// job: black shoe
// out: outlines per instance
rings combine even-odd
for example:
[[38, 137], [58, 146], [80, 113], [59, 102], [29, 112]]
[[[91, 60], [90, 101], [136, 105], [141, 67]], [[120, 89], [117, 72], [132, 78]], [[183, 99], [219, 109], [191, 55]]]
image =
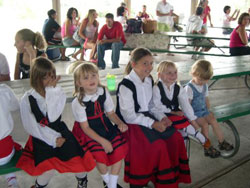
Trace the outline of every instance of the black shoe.
[[76, 177], [76, 178], [78, 182], [77, 188], [87, 188], [87, 184], [88, 180], [87, 181], [87, 176], [83, 177], [85, 178], [80, 178]]

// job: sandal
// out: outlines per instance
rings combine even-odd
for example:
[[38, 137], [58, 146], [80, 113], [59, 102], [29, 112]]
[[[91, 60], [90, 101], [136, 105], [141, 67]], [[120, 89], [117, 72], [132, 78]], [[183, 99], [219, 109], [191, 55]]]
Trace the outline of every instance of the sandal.
[[70, 58], [65, 56], [63, 59], [61, 56], [60, 61], [70, 61]]
[[221, 144], [220, 142], [218, 146], [220, 150], [230, 151], [234, 149], [234, 146], [230, 144], [226, 141], [224, 140]]
[[218, 158], [220, 156], [220, 152], [212, 146], [208, 147], [210, 148], [204, 148], [204, 155], [207, 156], [208, 156], [212, 158]]

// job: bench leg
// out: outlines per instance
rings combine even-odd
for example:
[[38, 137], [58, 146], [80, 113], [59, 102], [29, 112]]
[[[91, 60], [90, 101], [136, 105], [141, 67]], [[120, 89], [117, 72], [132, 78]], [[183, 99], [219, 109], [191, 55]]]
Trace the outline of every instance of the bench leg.
[[250, 75], [245, 75], [245, 77], [244, 81], [247, 88], [250, 89]]
[[213, 80], [215, 81], [211, 81], [213, 82], [208, 85], [208, 89], [209, 89], [219, 80]]
[[[230, 140], [228, 140], [232, 145], [233, 143], [234, 149], [231, 151], [223, 151], [221, 152], [221, 156], [224, 158], [228, 158], [232, 157], [238, 152], [240, 145], [240, 139], [239, 134], [236, 128], [233, 123], [229, 120], [225, 120], [227, 121], [224, 121], [223, 126], [221, 123], [221, 127], [225, 126], [224, 127], [224, 128], [231, 132], [230, 135], [230, 137], [235, 137]], [[232, 141], [233, 140], [235, 141]]]

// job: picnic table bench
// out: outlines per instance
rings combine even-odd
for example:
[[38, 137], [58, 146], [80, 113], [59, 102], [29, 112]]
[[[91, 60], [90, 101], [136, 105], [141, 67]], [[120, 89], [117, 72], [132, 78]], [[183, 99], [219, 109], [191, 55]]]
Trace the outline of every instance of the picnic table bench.
[[[178, 41], [177, 38], [196, 39], [200, 39], [217, 40], [224, 40], [228, 41], [230, 40], [230, 36], [221, 34], [220, 35], [216, 34], [204, 34], [206, 35], [198, 34], [190, 34], [183, 32], [166, 32], [166, 34], [170, 37], [170, 41], [169, 45], [173, 45], [176, 49], [179, 49], [188, 46], [195, 46], [191, 44], [181, 44], [175, 43]], [[221, 48], [225, 48], [228, 49], [229, 47], [229, 45], [217, 46], [216, 44], [212, 47], [217, 48], [223, 53], [217, 54], [219, 53], [211, 53], [203, 52], [201, 53], [205, 53], [201, 55], [219, 56], [223, 56], [227, 57], [231, 55], [229, 53], [225, 53]], [[171, 38], [173, 38], [174, 43], [171, 43]], [[196, 52], [194, 51], [190, 51], [194, 54], [196, 54]], [[206, 47], [205, 45], [204, 47]]]

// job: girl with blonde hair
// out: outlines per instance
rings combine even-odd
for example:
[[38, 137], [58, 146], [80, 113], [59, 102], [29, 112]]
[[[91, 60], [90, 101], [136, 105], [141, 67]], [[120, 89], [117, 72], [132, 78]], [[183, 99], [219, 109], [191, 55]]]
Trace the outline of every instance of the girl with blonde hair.
[[[129, 145], [129, 152], [125, 159], [125, 181], [130, 184], [130, 188], [141, 188], [147, 186], [148, 182], [152, 181], [156, 187], [178, 187], [178, 183], [190, 183], [191, 180], [187, 156], [183, 138], [180, 133], [176, 131], [167, 117], [157, 120], [153, 111], [154, 107], [152, 99], [154, 82], [150, 74], [153, 68], [153, 57], [151, 52], [145, 48], [137, 48], [131, 52], [131, 58], [126, 68], [126, 76], [119, 84], [117, 92], [117, 113], [127, 123], [129, 128], [126, 135]], [[176, 172], [172, 167], [177, 167]]]
[[99, 24], [97, 20], [96, 19], [98, 15], [95, 9], [89, 9], [87, 16], [84, 18], [81, 24], [79, 29], [78, 34], [80, 37], [79, 43], [83, 48], [83, 52], [82, 52], [80, 60], [82, 60], [84, 59], [85, 49], [91, 49], [90, 58], [88, 59], [92, 62], [96, 63], [97, 61], [96, 53], [97, 47], [96, 49], [96, 44], [98, 33], [98, 28]]
[[[212, 78], [213, 74], [213, 68], [210, 62], [206, 60], [197, 60], [193, 65], [191, 69], [191, 73], [192, 79], [185, 88], [192, 107], [194, 112], [194, 115], [198, 118], [195, 120], [200, 127], [201, 127], [201, 131], [204, 136], [209, 140], [209, 125], [211, 125], [216, 136], [218, 140], [219, 144], [218, 146], [221, 151], [225, 150], [230, 151], [235, 147], [229, 143], [225, 140], [221, 129], [215, 117], [211, 111], [210, 113], [210, 105], [208, 95], [208, 87], [207, 82]], [[207, 156], [219, 156], [220, 152], [212, 146], [208, 148], [204, 148], [204, 154]]]
[[[172, 126], [174, 126], [182, 135], [186, 142], [189, 134], [190, 135], [198, 139], [205, 149], [208, 149], [211, 145], [209, 139], [206, 139], [198, 130], [199, 126], [196, 122], [197, 117], [194, 114], [192, 107], [189, 102], [186, 92], [181, 85], [177, 84], [178, 73], [176, 65], [173, 62], [163, 61], [158, 65], [157, 71], [159, 80], [156, 84], [153, 89], [153, 100], [156, 112], [155, 115], [159, 120], [166, 116], [173, 122]], [[208, 155], [212, 158], [219, 157], [212, 154]]]
[[17, 51], [16, 63], [15, 68], [14, 79], [22, 79], [29, 78], [30, 74], [30, 67], [32, 60], [39, 56], [47, 57], [47, 55], [43, 52], [46, 48], [46, 42], [44, 38], [40, 32], [35, 33], [29, 29], [22, 29], [17, 32], [15, 38], [15, 48], [16, 46], [18, 53]]
[[[86, 63], [78, 65], [74, 72], [75, 94], [76, 98], [72, 101], [72, 109], [75, 120], [73, 129], [73, 133], [84, 150], [90, 150], [97, 163], [97, 168], [103, 179], [104, 186], [108, 185], [108, 188], [113, 188], [120, 187], [117, 183], [119, 174], [123, 160], [127, 153], [128, 147], [126, 141], [123, 137], [120, 132], [124, 132], [127, 131], [127, 125], [118, 117], [114, 111], [114, 105], [111, 97], [108, 91], [100, 83], [98, 69], [93, 63]], [[111, 168], [109, 173], [108, 169], [109, 165]], [[111, 122], [116, 123], [115, 127]]]

